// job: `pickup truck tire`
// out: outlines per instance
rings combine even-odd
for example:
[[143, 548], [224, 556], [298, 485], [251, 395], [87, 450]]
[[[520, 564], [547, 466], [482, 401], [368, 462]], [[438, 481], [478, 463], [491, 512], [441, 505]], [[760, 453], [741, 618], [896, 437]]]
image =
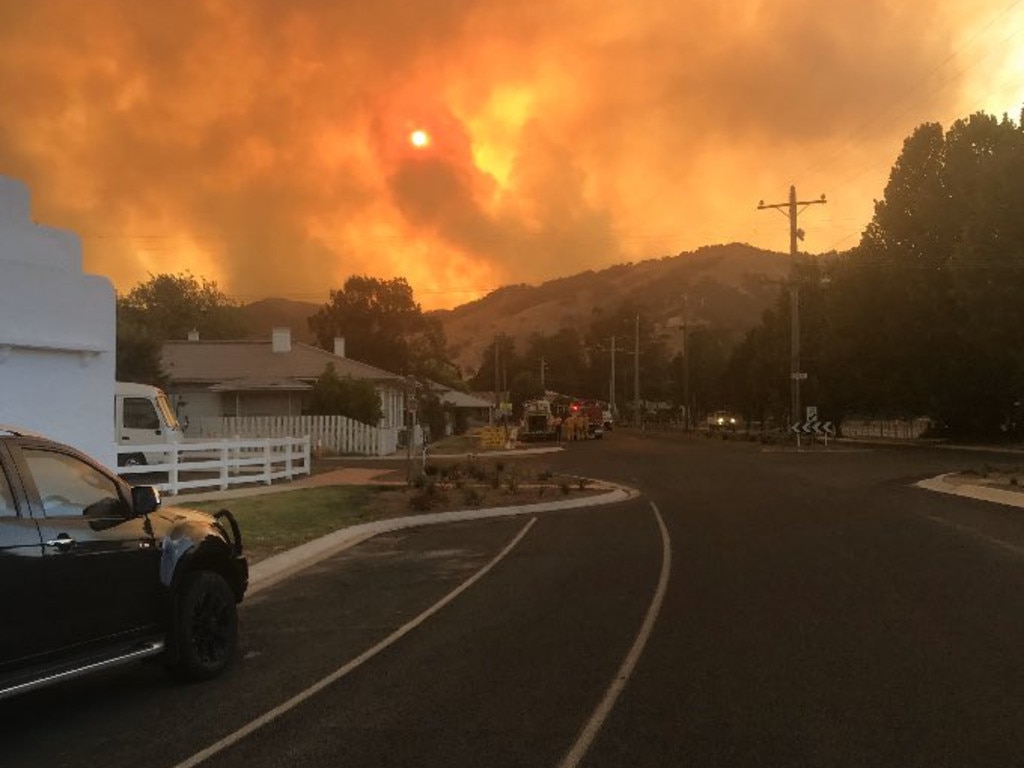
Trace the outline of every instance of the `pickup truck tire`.
[[181, 585], [177, 600], [171, 639], [172, 659], [169, 669], [175, 677], [188, 680], [206, 680], [217, 676], [230, 665], [236, 652], [237, 640], [237, 608], [231, 587], [221, 575], [212, 571], [199, 571], [187, 576]]

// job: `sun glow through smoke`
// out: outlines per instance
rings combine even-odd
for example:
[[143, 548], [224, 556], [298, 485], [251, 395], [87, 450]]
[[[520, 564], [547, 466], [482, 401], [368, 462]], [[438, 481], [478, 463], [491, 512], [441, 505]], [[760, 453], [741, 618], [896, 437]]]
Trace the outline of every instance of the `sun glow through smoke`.
[[30, 185], [35, 220], [79, 233], [86, 270], [108, 276], [122, 292], [156, 272], [189, 271], [217, 281], [232, 296], [324, 297], [350, 275], [407, 276], [427, 308], [456, 306], [473, 293], [511, 282], [534, 282], [733, 240], [785, 251], [786, 229], [755, 210], [758, 198], [774, 199], [795, 183], [801, 194], [827, 193], [831, 205], [802, 220], [808, 253], [856, 245], [905, 137], [921, 122], [950, 122], [979, 108], [1018, 115], [1024, 77], [1024, 11], [1011, 0], [942, 0], [926, 5], [878, 0], [822, 5], [811, 0], [698, 4], [682, 13], [678, 0], [601, 5], [558, 0], [532, 6], [483, 0], [431, 4], [429, 12], [347, 0], [145, 3], [128, 0], [0, 0], [0, 171]]

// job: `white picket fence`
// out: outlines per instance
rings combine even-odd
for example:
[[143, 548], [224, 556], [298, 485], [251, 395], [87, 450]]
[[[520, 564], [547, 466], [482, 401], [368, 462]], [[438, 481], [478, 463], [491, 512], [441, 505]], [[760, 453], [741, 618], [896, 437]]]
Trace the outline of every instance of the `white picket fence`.
[[378, 428], [341, 416], [264, 416], [260, 417], [205, 417], [198, 419], [199, 437], [243, 438], [273, 438], [297, 436], [308, 436], [314, 450], [340, 454], [371, 456], [386, 456], [398, 451], [398, 428]]
[[[290, 480], [297, 476], [311, 474], [311, 453], [309, 437], [290, 438], [188, 441], [180, 444], [167, 444], [116, 446], [118, 455], [156, 454], [163, 457], [163, 462], [134, 466], [119, 466], [117, 472], [131, 483], [133, 475], [144, 475], [145, 484], [155, 486], [163, 493], [176, 494], [190, 490], [212, 489], [227, 490], [230, 486], [255, 483], [269, 485], [275, 480]], [[166, 481], [153, 481], [153, 476], [166, 476]]]

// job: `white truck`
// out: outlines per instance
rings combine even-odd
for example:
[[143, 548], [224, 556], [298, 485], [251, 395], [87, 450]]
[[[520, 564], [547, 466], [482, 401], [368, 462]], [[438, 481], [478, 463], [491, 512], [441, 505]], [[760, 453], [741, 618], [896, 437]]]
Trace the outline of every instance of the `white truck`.
[[[115, 433], [120, 448], [135, 446], [148, 446], [185, 442], [184, 431], [166, 394], [158, 387], [138, 383], [116, 382], [114, 405]], [[164, 463], [166, 455], [162, 452], [150, 451], [127, 452], [118, 450], [118, 466], [133, 466]]]
[[550, 402], [544, 399], [528, 400], [523, 404], [523, 418], [518, 434], [518, 439], [524, 442], [531, 441], [550, 441], [556, 439], [557, 434]]

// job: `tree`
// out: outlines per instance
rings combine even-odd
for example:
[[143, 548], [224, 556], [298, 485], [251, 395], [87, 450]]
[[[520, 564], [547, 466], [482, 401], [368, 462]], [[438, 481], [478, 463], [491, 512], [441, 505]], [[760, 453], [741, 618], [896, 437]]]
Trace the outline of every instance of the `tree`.
[[[849, 413], [931, 417], [959, 436], [997, 436], [1024, 393], [1024, 306], [1019, 299], [1024, 287], [1024, 224], [1018, 212], [1024, 207], [1024, 132], [1019, 124], [980, 113], [958, 121], [945, 133], [938, 124], [921, 125], [906, 141], [860, 244], [852, 252], [794, 270], [793, 279], [800, 280], [803, 358], [808, 361], [807, 393], [835, 419]], [[755, 409], [770, 401], [771, 382], [756, 380], [769, 371], [756, 362], [769, 348], [772, 370], [784, 362], [788, 344], [781, 344], [789, 313], [783, 301], [737, 349], [730, 363], [730, 377], [744, 384], [744, 406]], [[820, 266], [831, 279], [829, 288], [822, 290], [816, 274]]]
[[[588, 376], [589, 372], [582, 341], [578, 332], [573, 328], [564, 328], [551, 335], [533, 333], [528, 341], [528, 346], [522, 360], [523, 372], [531, 375], [536, 380], [531, 385], [525, 378], [519, 379], [522, 391], [535, 391], [534, 397], [544, 396], [544, 389], [582, 397], [598, 397], [589, 385]], [[543, 385], [541, 387], [540, 375], [542, 365], [544, 370]]]
[[144, 328], [127, 323], [122, 320], [122, 314], [119, 307], [117, 314], [115, 380], [143, 383], [161, 387], [165, 385], [166, 379], [161, 367], [161, 342], [148, 334]]
[[187, 272], [176, 275], [168, 274], [151, 275], [149, 279], [117, 299], [117, 352], [116, 375], [119, 380], [156, 384], [162, 383], [163, 374], [160, 368], [160, 350], [164, 341], [187, 338], [189, 331], [197, 330], [201, 338], [212, 339], [238, 338], [242, 336], [244, 328], [237, 305], [219, 290], [215, 282], [197, 278]]
[[356, 380], [350, 377], [339, 378], [333, 363], [329, 363], [313, 387], [307, 408], [308, 415], [341, 415], [372, 426], [379, 424], [384, 415], [380, 398], [372, 382], [365, 380]]
[[524, 367], [523, 362], [516, 352], [514, 339], [504, 334], [498, 334], [493, 342], [485, 348], [482, 354], [481, 362], [474, 377], [470, 381], [470, 387], [475, 390], [484, 391], [493, 391], [497, 385], [498, 391], [504, 391], [508, 388], [508, 384]]
[[219, 339], [240, 338], [244, 332], [244, 325], [240, 317], [238, 305], [222, 293], [215, 282], [186, 273], [176, 275], [166, 274], [152, 275], [118, 300], [118, 308], [124, 322], [145, 329], [147, 334], [162, 341], [177, 339], [184, 340], [190, 331], [195, 330], [205, 339]]
[[391, 372], [420, 375], [449, 382], [457, 377], [457, 371], [447, 358], [445, 336], [440, 322], [433, 318], [427, 318], [414, 300], [412, 289], [404, 278], [386, 280], [364, 276], [351, 276], [340, 290], [331, 290], [329, 301], [309, 319], [309, 325], [321, 348], [333, 349], [333, 338], [345, 336], [347, 350], [353, 358]]

